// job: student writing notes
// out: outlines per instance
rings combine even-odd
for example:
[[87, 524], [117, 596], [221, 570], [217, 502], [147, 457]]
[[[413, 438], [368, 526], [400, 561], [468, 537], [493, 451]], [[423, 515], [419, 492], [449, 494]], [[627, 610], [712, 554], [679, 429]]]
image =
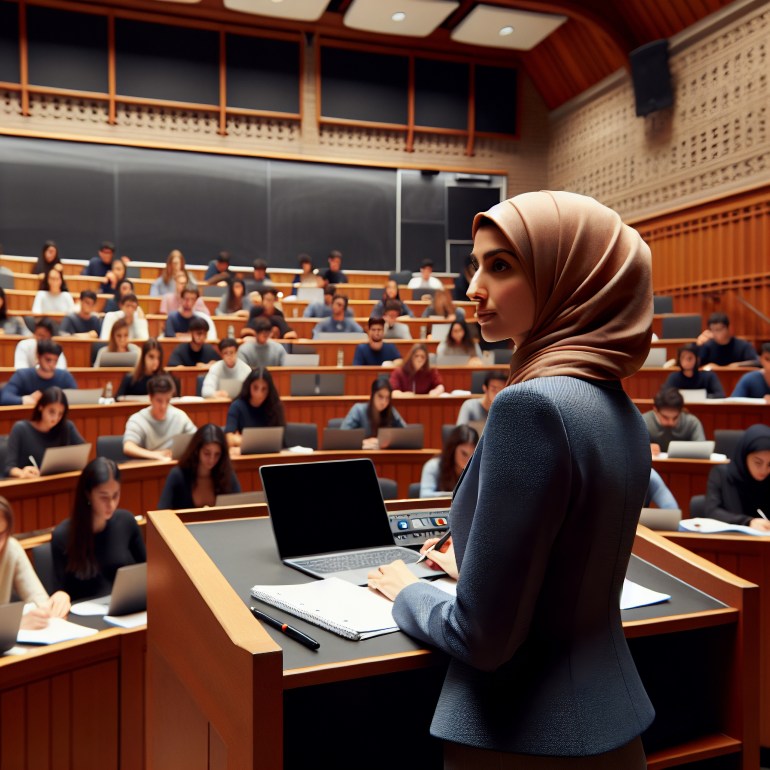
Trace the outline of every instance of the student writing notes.
[[430, 731], [445, 742], [446, 767], [574, 768], [643, 770], [647, 765], [639, 737], [654, 717], [623, 633], [618, 602], [650, 473], [649, 437], [640, 415], [622, 389], [620, 380], [636, 372], [649, 353], [652, 307], [650, 251], [642, 239], [613, 212], [592, 199], [571, 193], [543, 191], [516, 196], [475, 217], [473, 253], [478, 266], [469, 288], [484, 339], [493, 342], [511, 337], [515, 343], [508, 386], [494, 398], [483, 435], [455, 491], [451, 511], [453, 550], [459, 574], [456, 599], [429, 584], [417, 582], [403, 564], [387, 565], [369, 574], [370, 587], [395, 600], [393, 617], [404, 631], [448, 653], [451, 662]]

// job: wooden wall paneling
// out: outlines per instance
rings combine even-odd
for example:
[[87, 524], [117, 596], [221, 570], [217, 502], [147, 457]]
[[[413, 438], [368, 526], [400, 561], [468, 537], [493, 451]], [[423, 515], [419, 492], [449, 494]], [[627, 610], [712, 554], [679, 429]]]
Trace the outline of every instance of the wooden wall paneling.
[[20, 67], [21, 105], [22, 116], [30, 116], [29, 85], [28, 46], [27, 30], [26, 0], [19, 0], [19, 45]]
[[108, 107], [108, 123], [114, 126], [117, 122], [116, 87], [116, 60], [115, 37], [115, 14], [110, 12], [107, 19], [108, 25], [108, 98], [109, 102]]

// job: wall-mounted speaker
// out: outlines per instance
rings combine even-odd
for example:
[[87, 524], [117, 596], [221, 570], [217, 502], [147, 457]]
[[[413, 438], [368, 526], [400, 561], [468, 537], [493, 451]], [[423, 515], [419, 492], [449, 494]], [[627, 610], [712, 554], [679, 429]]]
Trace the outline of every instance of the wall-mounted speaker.
[[632, 79], [634, 88], [637, 116], [644, 116], [673, 104], [673, 93], [669, 65], [668, 40], [663, 39], [646, 44], [636, 49], [629, 54]]

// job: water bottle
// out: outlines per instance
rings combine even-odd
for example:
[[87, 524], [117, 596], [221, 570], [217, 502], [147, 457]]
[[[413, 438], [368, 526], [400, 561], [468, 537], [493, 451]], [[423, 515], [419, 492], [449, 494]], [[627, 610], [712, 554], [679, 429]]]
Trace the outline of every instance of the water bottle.
[[231, 323], [227, 328], [227, 337], [231, 338], [235, 338], [235, 334], [234, 327]]
[[343, 348], [339, 348], [337, 352], [337, 367], [343, 367], [344, 363], [344, 353], [342, 349]]
[[99, 400], [99, 403], [104, 404], [112, 404], [115, 400], [113, 396], [113, 389], [112, 382], [108, 381], [104, 388], [102, 396]]

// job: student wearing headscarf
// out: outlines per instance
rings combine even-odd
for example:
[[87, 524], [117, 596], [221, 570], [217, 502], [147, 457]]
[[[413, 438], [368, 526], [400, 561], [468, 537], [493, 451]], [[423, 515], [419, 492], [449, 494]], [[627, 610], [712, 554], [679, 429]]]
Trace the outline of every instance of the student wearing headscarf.
[[430, 731], [445, 742], [445, 768], [645, 769], [646, 763], [640, 737], [655, 716], [622, 632], [619, 601], [639, 515], [650, 480], [649, 438], [640, 414], [621, 388], [621, 380], [640, 369], [651, 343], [652, 303], [650, 251], [636, 231], [621, 222], [619, 215], [586, 196], [543, 191], [516, 196], [475, 217], [473, 225], [475, 272], [467, 294], [476, 302], [481, 335], [490, 343], [511, 337], [515, 344], [507, 387], [494, 398], [483, 435], [455, 490], [451, 511], [452, 544], [429, 558], [457, 577], [456, 598], [414, 577], [400, 561], [370, 572], [369, 587], [394, 600], [393, 616], [403, 631], [449, 654], [451, 662]]
[[729, 464], [715, 466], [709, 474], [705, 505], [705, 516], [733, 524], [746, 525], [761, 531], [770, 531], [770, 523], [758, 511], [770, 515], [770, 427], [763, 425], [754, 425], [746, 430], [736, 446]]

